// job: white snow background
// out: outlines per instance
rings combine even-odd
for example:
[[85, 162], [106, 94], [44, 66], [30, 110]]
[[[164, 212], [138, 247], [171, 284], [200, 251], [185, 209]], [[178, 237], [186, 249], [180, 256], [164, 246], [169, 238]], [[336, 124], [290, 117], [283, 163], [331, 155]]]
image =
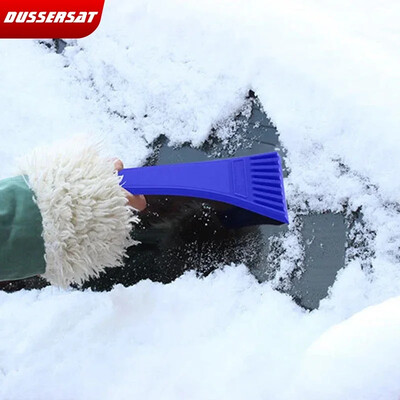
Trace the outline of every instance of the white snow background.
[[242, 104], [249, 89], [255, 90], [266, 112], [278, 128], [291, 172], [285, 184], [290, 209], [308, 212], [355, 210], [361, 206], [367, 230], [376, 234], [368, 236], [370, 268], [361, 269], [362, 256], [354, 256], [340, 272], [328, 298], [322, 301], [318, 310], [307, 313], [269, 283], [259, 285], [244, 266], [229, 266], [202, 280], [190, 273], [167, 285], [144, 281], [130, 288], [119, 286], [107, 293], [64, 291], [52, 288], [8, 294], [0, 291], [0, 399], [400, 399], [400, 162], [400, 27], [400, 3], [395, 0], [301, 0], [262, 1], [254, 0], [107, 0], [101, 25], [94, 34], [67, 47], [61, 56], [30, 40], [0, 40], [0, 178], [15, 173], [15, 160], [36, 145], [85, 131], [103, 138], [110, 154], [121, 157], [127, 166], [138, 166], [148, 154], [147, 144], [163, 132], [174, 144], [189, 141], [198, 146], [209, 134], [211, 127], [233, 114]]

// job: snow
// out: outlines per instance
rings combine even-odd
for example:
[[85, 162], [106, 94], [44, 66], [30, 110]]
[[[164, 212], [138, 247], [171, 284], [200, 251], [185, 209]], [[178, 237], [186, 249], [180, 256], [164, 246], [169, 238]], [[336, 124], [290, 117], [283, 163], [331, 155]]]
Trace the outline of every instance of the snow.
[[[307, 398], [321, 398], [332, 399], [345, 398], [360, 399], [369, 398], [380, 399], [397, 398], [400, 391], [400, 371], [397, 365], [397, 361], [400, 354], [400, 343], [395, 340], [400, 330], [400, 298], [397, 297], [386, 302], [366, 309], [340, 324], [333, 326], [325, 332], [307, 349], [301, 365], [301, 371], [297, 378], [297, 383], [307, 394]], [[319, 365], [319, 372], [315, 375], [315, 365]]]
[[[274, 290], [271, 284], [258, 285], [243, 266], [229, 266], [202, 280], [188, 274], [167, 286], [145, 281], [129, 288], [117, 287], [109, 293], [62, 291], [52, 288], [9, 295], [0, 292], [0, 399], [132, 398], [253, 399], [399, 399], [399, 352], [400, 244], [399, 179], [400, 81], [400, 4], [395, 1], [294, 0], [270, 1], [120, 0], [107, 2], [100, 29], [88, 38], [71, 42], [62, 57], [33, 41], [0, 41], [0, 91], [0, 178], [15, 173], [15, 160], [35, 145], [84, 132], [101, 137], [110, 155], [121, 156], [127, 165], [139, 165], [148, 154], [147, 144], [163, 133], [175, 144], [189, 141], [196, 146], [206, 139], [209, 131], [240, 108], [249, 89], [254, 90], [275, 125], [287, 150], [286, 162], [291, 171], [286, 187], [292, 219], [297, 213], [340, 211], [350, 213], [361, 207], [369, 253], [367, 259], [356, 251], [338, 275], [329, 297], [322, 301], [318, 310], [306, 313], [287, 296]], [[288, 248], [299, 243], [289, 235], [286, 244]], [[283, 263], [281, 273], [290, 273], [287, 263]]]

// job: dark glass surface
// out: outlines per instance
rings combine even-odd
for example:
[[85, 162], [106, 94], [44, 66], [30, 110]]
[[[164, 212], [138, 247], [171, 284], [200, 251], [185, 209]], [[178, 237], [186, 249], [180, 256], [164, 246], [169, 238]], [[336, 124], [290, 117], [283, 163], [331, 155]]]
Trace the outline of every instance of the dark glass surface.
[[[247, 211], [221, 203], [181, 197], [147, 196], [148, 207], [141, 215], [141, 221], [131, 235], [142, 243], [129, 249], [129, 257], [122, 268], [110, 269], [99, 278], [87, 282], [83, 287], [98, 291], [110, 290], [117, 282], [129, 287], [143, 279], [169, 283], [188, 270], [195, 270], [200, 275], [206, 275], [215, 269], [230, 263], [245, 263], [260, 282], [274, 278], [280, 258], [285, 251], [282, 245], [282, 235], [288, 232], [288, 227]], [[325, 297], [336, 276], [337, 271], [344, 266], [346, 239], [346, 224], [342, 214], [321, 214], [297, 216], [297, 222], [300, 226], [300, 240], [304, 248], [304, 257], [291, 277], [290, 283], [277, 288], [288, 293], [302, 306], [312, 309], [318, 306], [320, 299]], [[284, 161], [284, 152], [276, 129], [261, 108], [254, 94], [250, 93], [243, 110], [231, 120], [214, 129], [206, 143], [200, 149], [184, 145], [178, 148], [169, 146], [166, 138], [161, 137], [152, 145], [154, 152], [145, 165], [151, 165], [198, 161], [278, 151]], [[46, 284], [39, 277], [22, 281], [0, 284], [3, 290], [14, 291], [23, 288], [41, 287]], [[231, 131], [230, 139], [221, 139], [221, 129]], [[288, 173], [283, 162], [284, 174]]]

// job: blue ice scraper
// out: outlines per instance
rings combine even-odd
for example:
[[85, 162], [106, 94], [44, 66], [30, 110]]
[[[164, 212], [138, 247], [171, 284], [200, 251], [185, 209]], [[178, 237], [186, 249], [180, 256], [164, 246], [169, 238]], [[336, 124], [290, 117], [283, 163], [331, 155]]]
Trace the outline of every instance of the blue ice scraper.
[[121, 184], [124, 188], [133, 194], [186, 196], [214, 200], [234, 205], [269, 218], [280, 223], [288, 223], [288, 215], [285, 197], [280, 156], [277, 152], [273, 152], [237, 158], [198, 162], [125, 169], [118, 174], [123, 176]]

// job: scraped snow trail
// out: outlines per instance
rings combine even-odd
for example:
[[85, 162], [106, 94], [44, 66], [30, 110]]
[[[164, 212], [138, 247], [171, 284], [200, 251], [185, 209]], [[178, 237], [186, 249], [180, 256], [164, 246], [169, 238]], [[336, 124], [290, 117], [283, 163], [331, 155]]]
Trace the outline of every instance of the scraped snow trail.
[[268, 283], [259, 286], [243, 266], [229, 266], [202, 280], [189, 273], [168, 286], [144, 281], [130, 288], [117, 287], [109, 293], [45, 290], [0, 295], [0, 398], [11, 399], [128, 398], [253, 399], [398, 399], [400, 395], [399, 301], [400, 291], [400, 165], [398, 161], [400, 122], [400, 4], [394, 0], [378, 1], [270, 1], [121, 0], [107, 1], [101, 26], [95, 34], [83, 40], [69, 42], [62, 56], [33, 41], [0, 41], [0, 178], [14, 174], [16, 158], [37, 144], [83, 132], [102, 137], [110, 154], [121, 157], [127, 165], [139, 165], [149, 153], [148, 144], [163, 133], [175, 144], [189, 141], [198, 146], [209, 134], [211, 128], [239, 110], [250, 88], [255, 92], [280, 133], [280, 138], [287, 151], [287, 163], [291, 172], [285, 184], [291, 213], [362, 211], [367, 252], [352, 253], [345, 268], [339, 274], [329, 296], [311, 314], [296, 306], [289, 297], [274, 290]]

